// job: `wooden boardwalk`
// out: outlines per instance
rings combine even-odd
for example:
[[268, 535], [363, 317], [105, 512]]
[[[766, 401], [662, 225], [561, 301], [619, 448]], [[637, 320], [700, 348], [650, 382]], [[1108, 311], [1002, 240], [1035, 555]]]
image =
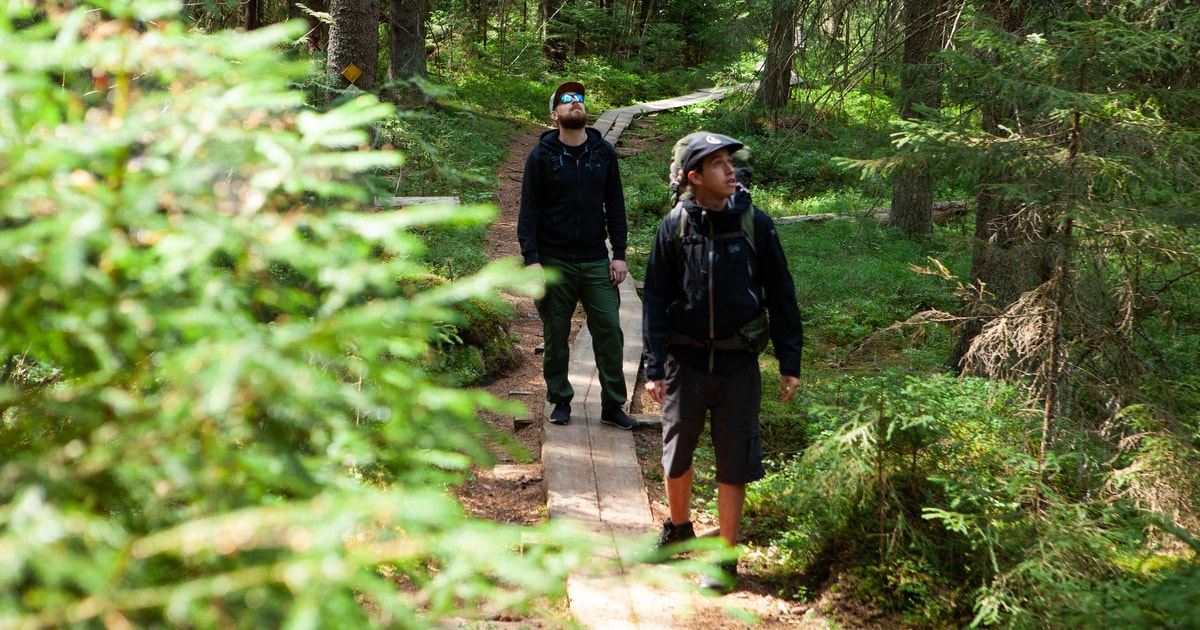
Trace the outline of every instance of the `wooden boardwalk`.
[[[567, 585], [572, 616], [585, 628], [628, 630], [671, 628], [686, 611], [688, 595], [656, 589], [636, 577], [636, 569], [621, 556], [632, 545], [646, 545], [656, 529], [634, 445], [633, 433], [600, 423], [600, 386], [593, 360], [592, 335], [585, 325], [577, 336], [572, 348], [569, 379], [575, 391], [571, 423], [565, 427], [543, 423], [542, 459], [547, 489], [548, 513], [552, 519], [569, 519], [600, 537], [602, 554], [616, 561], [613, 574], [572, 575]], [[628, 391], [633, 394], [642, 349], [641, 326], [641, 304], [630, 278], [619, 286], [621, 297], [620, 319], [624, 337], [624, 372]], [[551, 408], [547, 403], [543, 418], [548, 416]]]
[[[583, 627], [608, 630], [646, 630], [678, 627], [691, 605], [693, 594], [685, 590], [664, 590], [636, 577], [637, 568], [622, 561], [622, 549], [651, 544], [661, 525], [654, 521], [637, 457], [632, 432], [600, 424], [600, 385], [593, 360], [592, 335], [585, 325], [572, 346], [569, 378], [575, 392], [570, 425], [558, 426], [543, 422], [542, 459], [547, 489], [548, 512], [551, 519], [568, 519], [603, 538], [619, 569], [611, 575], [574, 575], [567, 585], [572, 615]], [[593, 125], [614, 145], [635, 116], [719, 99], [734, 88], [714, 88], [675, 98], [605, 111]], [[620, 321], [624, 337], [624, 374], [629, 394], [632, 399], [642, 353], [641, 304], [630, 277], [619, 286], [621, 301]], [[552, 407], [547, 402], [542, 418], [548, 417]]]
[[601, 114], [592, 126], [602, 134], [606, 140], [615, 145], [621, 134], [635, 117], [643, 114], [688, 106], [708, 101], [719, 100], [732, 91], [746, 89], [746, 86], [734, 86], [730, 87], [718, 87], [701, 90], [687, 95], [636, 105], [608, 110]]

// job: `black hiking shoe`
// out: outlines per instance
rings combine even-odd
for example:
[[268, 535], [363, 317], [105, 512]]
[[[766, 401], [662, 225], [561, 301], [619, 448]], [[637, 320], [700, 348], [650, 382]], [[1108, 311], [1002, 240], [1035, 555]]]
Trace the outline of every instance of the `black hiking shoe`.
[[632, 419], [619, 407], [615, 407], [602, 410], [601, 417], [601, 423], [611, 425], [624, 430], [631, 430], [639, 425]]
[[558, 425], [567, 425], [570, 421], [571, 408], [570, 403], [555, 403], [554, 408], [549, 418], [550, 423]]
[[693, 525], [690, 521], [681, 525], [674, 525], [669, 517], [664, 520], [662, 531], [653, 549], [655, 555], [651, 562], [662, 562], [674, 555], [672, 548], [682, 543], [695, 538]]
[[704, 575], [701, 580], [700, 585], [701, 590], [710, 592], [721, 595], [727, 594], [735, 589], [737, 584], [737, 560], [730, 560], [716, 563], [716, 574]]

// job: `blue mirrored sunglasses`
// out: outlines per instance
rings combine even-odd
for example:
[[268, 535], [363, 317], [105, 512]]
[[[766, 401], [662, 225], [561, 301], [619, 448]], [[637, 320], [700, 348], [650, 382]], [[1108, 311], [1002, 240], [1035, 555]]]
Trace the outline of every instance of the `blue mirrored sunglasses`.
[[559, 104], [567, 104], [573, 102], [584, 103], [584, 94], [567, 93], [563, 94], [559, 97]]

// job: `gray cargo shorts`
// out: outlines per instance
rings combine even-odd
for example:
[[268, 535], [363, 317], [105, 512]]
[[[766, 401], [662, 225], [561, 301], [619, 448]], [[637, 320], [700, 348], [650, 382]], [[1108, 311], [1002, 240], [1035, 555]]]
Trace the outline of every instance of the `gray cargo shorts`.
[[728, 371], [710, 374], [682, 363], [668, 353], [665, 363], [666, 379], [666, 393], [662, 411], [663, 440], [662, 463], [666, 478], [679, 478], [692, 466], [694, 452], [705, 426], [707, 416], [711, 413], [711, 435], [716, 458], [716, 480], [721, 483], [742, 485], [765, 477], [759, 418], [762, 390], [761, 375], [757, 360], [751, 359], [744, 365]]

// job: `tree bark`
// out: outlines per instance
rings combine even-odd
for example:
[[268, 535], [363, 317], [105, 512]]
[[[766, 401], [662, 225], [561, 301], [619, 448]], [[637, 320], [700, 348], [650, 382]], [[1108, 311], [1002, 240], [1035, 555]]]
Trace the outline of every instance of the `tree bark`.
[[845, 6], [835, 0], [827, 0], [824, 4], [822, 11], [822, 18], [820, 22], [820, 30], [827, 40], [827, 45], [832, 49], [839, 49], [841, 46], [841, 41], [843, 25], [843, 20], [846, 10]]
[[797, 18], [797, 0], [772, 0], [770, 29], [766, 56], [756, 99], [765, 106], [772, 116], [777, 116], [785, 110], [791, 96], [791, 79], [796, 50], [795, 33]]
[[565, 5], [566, 0], [541, 0], [541, 16], [543, 27], [543, 43], [542, 48], [544, 57], [552, 71], [560, 71], [564, 69], [568, 54], [568, 43], [561, 33], [563, 29], [557, 20], [558, 11]]
[[390, 43], [388, 72], [387, 76], [389, 83], [416, 77], [427, 78], [427, 63], [425, 45], [425, 24], [428, 14], [429, 6], [425, 0], [389, 0], [389, 15], [388, 30]]
[[637, 31], [639, 35], [644, 37], [650, 24], [650, 16], [657, 14], [658, 8], [658, 0], [639, 0], [638, 5], [638, 26]]
[[933, 181], [928, 169], [928, 163], [924, 160], [916, 159], [897, 168], [893, 173], [891, 206], [892, 210], [890, 226], [900, 230], [911, 238], [922, 238], [932, 233], [933, 229], [932, 207], [933, 203]]
[[[332, 0], [330, 13], [333, 21], [330, 31], [327, 71], [331, 79], [331, 86], [335, 89], [345, 89], [352, 84], [365, 91], [375, 90], [379, 40], [378, 33], [379, 9], [377, 0]], [[352, 83], [343, 74], [352, 63], [361, 73]]]
[[[948, 3], [944, 0], [906, 0], [903, 5], [902, 16], [904, 27], [903, 65], [900, 72], [901, 89], [898, 101], [900, 119], [917, 120], [925, 116], [917, 105], [937, 110], [941, 101], [941, 85], [934, 56], [945, 44]], [[893, 176], [891, 225], [914, 237], [922, 237], [932, 233], [933, 184], [926, 161], [917, 156], [897, 169]]]
[[247, 31], [258, 29], [262, 27], [262, 13], [261, 0], [247, 0], [246, 5], [246, 14], [245, 27]]

